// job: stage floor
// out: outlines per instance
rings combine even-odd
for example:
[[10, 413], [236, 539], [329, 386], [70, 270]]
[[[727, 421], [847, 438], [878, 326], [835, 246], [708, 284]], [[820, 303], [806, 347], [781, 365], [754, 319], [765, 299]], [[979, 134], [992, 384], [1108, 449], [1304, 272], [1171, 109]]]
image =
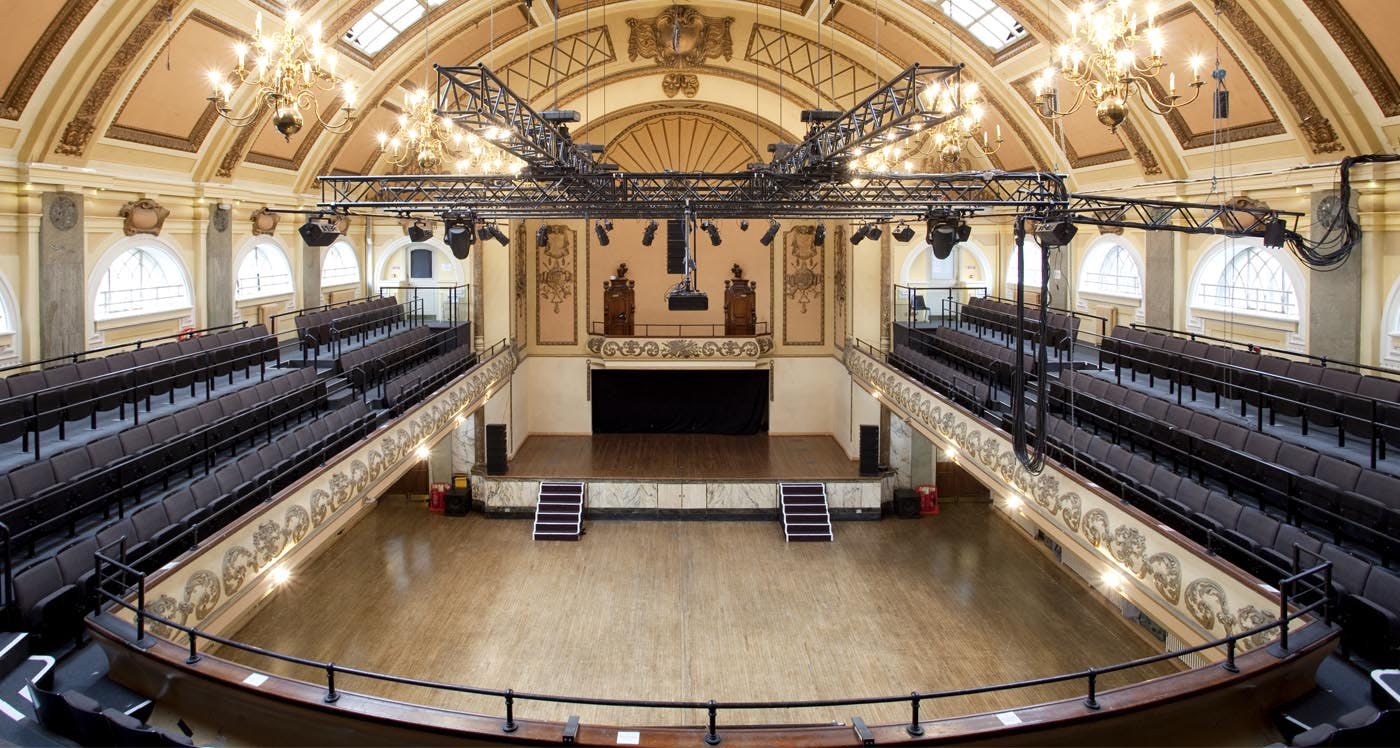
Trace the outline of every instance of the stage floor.
[[518, 449], [504, 478], [606, 479], [617, 478], [660, 480], [823, 480], [860, 478], [857, 462], [849, 460], [839, 444], [830, 436], [706, 435], [660, 434], [610, 434], [587, 436], [563, 436], [531, 435]]
[[[895, 694], [1000, 683], [1120, 662], [1161, 651], [984, 504], [954, 505], [923, 519], [838, 523], [835, 543], [785, 543], [777, 522], [598, 521], [578, 543], [532, 542], [530, 522], [430, 515], [421, 503], [388, 498], [317, 559], [293, 571], [292, 581], [231, 638], [271, 650], [424, 679], [541, 693], [666, 700], [789, 700]], [[517, 702], [516, 717], [628, 724], [701, 724], [702, 713]], [[1083, 695], [1081, 682], [924, 703], [925, 719]], [[873, 725], [907, 719], [907, 705], [728, 713], [724, 723], [810, 723], [861, 716]], [[501, 701], [346, 677], [340, 688], [450, 708], [499, 714]], [[258, 669], [315, 681], [321, 673], [243, 652], [214, 651]], [[1177, 671], [1171, 662], [1100, 678], [1103, 690]]]

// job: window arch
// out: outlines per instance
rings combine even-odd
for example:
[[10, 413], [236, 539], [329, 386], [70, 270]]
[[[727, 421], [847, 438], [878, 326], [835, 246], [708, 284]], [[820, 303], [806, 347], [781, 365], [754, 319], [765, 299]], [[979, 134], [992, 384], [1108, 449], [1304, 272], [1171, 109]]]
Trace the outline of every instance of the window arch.
[[1080, 277], [1080, 292], [1103, 294], [1138, 299], [1142, 298], [1142, 274], [1135, 251], [1119, 237], [1103, 237], [1095, 242], [1086, 254]]
[[115, 256], [101, 272], [93, 301], [94, 320], [101, 320], [143, 315], [191, 307], [191, 294], [188, 280], [178, 257], [166, 248], [155, 243], [144, 242], [129, 247]]
[[360, 275], [357, 257], [349, 244], [343, 241], [338, 241], [328, 247], [322, 260], [321, 275], [321, 287], [328, 287], [358, 283]]
[[1284, 259], [1259, 244], [1240, 244], [1227, 240], [1205, 255], [1196, 274], [1191, 296], [1192, 306], [1228, 312], [1263, 315], [1296, 321], [1300, 320], [1300, 302], [1298, 290]]
[[270, 242], [260, 242], [252, 246], [242, 257], [238, 265], [236, 277], [235, 298], [241, 300], [293, 293], [293, 288], [290, 264], [286, 255], [280, 247]]
[[[1045, 266], [1040, 247], [1034, 238], [1028, 234], [1024, 239], [1021, 251], [1025, 258], [1025, 285], [1029, 288], [1038, 289], [1042, 283], [1045, 271]], [[1014, 288], [1019, 280], [1017, 259], [1013, 243], [1013, 250], [1010, 254], [1005, 275], [1006, 281], [1005, 285], [1009, 288]]]

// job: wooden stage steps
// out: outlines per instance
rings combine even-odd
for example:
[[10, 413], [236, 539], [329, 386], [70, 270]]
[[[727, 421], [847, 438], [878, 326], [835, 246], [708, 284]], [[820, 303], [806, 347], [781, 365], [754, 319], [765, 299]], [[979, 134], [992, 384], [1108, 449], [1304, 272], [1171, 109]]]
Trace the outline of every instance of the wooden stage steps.
[[582, 482], [549, 481], [540, 483], [533, 529], [533, 539], [538, 540], [565, 540], [576, 541], [584, 532], [582, 521], [584, 498], [584, 486]]
[[825, 488], [822, 483], [785, 483], [779, 483], [779, 497], [781, 517], [786, 541], [833, 541], [833, 535]]

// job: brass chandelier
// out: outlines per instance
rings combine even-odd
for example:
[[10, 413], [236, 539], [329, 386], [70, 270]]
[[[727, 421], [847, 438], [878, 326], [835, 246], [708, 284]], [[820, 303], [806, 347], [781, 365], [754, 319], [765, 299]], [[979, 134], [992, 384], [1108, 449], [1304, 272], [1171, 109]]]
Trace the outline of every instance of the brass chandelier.
[[[321, 40], [321, 23], [317, 21], [304, 31], [299, 28], [302, 18], [296, 9], [288, 9], [283, 30], [270, 36], [264, 36], [261, 11], [257, 12], [251, 46], [241, 42], [233, 45], [238, 64], [230, 75], [212, 71], [208, 74], [212, 90], [209, 100], [219, 115], [236, 127], [247, 127], [259, 121], [264, 109], [271, 110], [273, 126], [287, 139], [301, 130], [304, 124], [303, 110], [309, 110], [322, 127], [336, 133], [348, 132], [355, 119], [355, 93], [353, 85], [335, 72], [339, 56]], [[247, 84], [256, 86], [256, 105], [245, 115], [234, 115], [230, 103], [235, 88]], [[341, 90], [340, 118], [333, 114], [329, 121], [321, 115], [318, 93]], [[250, 52], [252, 68], [248, 68]]]
[[386, 161], [402, 170], [425, 174], [442, 173], [448, 165], [457, 174], [517, 174], [524, 169], [524, 162], [496, 146], [492, 141], [506, 133], [495, 127], [485, 128], [480, 134], [459, 128], [450, 117], [440, 115], [434, 107], [432, 98], [427, 90], [420, 89], [406, 94], [403, 113], [398, 117], [398, 130], [392, 135], [380, 131], [377, 136], [380, 148]]
[[[951, 166], [960, 163], [966, 147], [970, 147], [987, 156], [995, 154], [1003, 142], [1000, 126], [996, 127], [995, 140], [990, 138], [983, 125], [987, 106], [977, 82], [953, 82], [948, 85], [935, 84], [921, 94], [930, 109], [948, 116], [945, 120], [928, 128], [916, 125], [917, 132], [907, 138], [889, 142], [851, 161], [855, 170], [884, 174], [911, 173], [923, 167], [927, 158], [936, 156], [943, 164]], [[852, 183], [859, 187], [864, 182], [857, 177]]]
[[[1033, 84], [1037, 112], [1046, 119], [1059, 119], [1074, 113], [1086, 104], [1093, 104], [1098, 120], [1113, 132], [1126, 120], [1130, 101], [1136, 97], [1153, 113], [1163, 115], [1192, 103], [1199, 97], [1204, 83], [1200, 75], [1201, 57], [1190, 58], [1193, 80], [1187, 85], [1194, 90], [1189, 97], [1177, 93], [1175, 73], [1170, 74], [1164, 96], [1154, 84], [1164, 68], [1162, 31], [1155, 23], [1156, 3], [1143, 3], [1145, 19], [1140, 19], [1131, 0], [1088, 0], [1076, 11], [1069, 13], [1070, 39], [1057, 48], [1052, 63]], [[1070, 105], [1061, 111], [1055, 84], [1057, 74], [1073, 84], [1077, 91]]]

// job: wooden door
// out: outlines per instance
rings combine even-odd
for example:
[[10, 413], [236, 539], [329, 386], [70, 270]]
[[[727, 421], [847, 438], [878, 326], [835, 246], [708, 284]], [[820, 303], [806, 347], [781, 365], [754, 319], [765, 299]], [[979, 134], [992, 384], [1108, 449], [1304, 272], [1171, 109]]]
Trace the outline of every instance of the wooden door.
[[605, 281], [604, 306], [604, 336], [630, 336], [634, 334], [634, 324], [635, 310], [633, 281], [619, 279]]
[[733, 280], [726, 281], [725, 300], [725, 335], [754, 335], [756, 330], [756, 299], [755, 286], [752, 281]]

